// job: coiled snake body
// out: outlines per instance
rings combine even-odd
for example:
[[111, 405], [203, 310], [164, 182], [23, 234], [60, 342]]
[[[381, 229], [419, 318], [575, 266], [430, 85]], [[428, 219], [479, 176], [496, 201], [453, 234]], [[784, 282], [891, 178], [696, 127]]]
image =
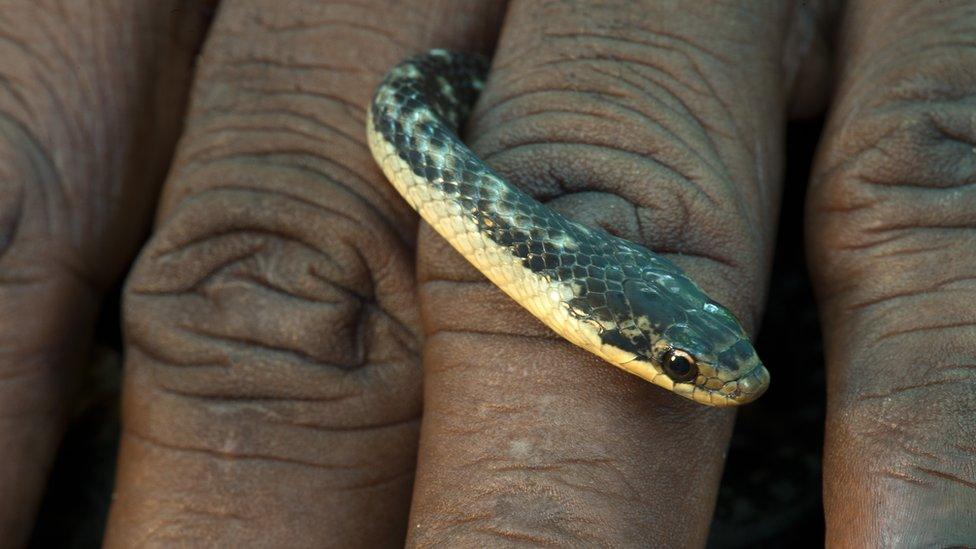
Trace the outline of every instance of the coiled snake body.
[[372, 154], [391, 183], [431, 226], [492, 282], [564, 338], [615, 365], [682, 396], [710, 406], [730, 406], [753, 401], [767, 388], [769, 377], [740, 324], [728, 310], [705, 295], [673, 262], [636, 244], [566, 219], [500, 178], [462, 143], [457, 133], [482, 88], [488, 65], [480, 58], [437, 49], [398, 64], [379, 86], [368, 114], [367, 137]]

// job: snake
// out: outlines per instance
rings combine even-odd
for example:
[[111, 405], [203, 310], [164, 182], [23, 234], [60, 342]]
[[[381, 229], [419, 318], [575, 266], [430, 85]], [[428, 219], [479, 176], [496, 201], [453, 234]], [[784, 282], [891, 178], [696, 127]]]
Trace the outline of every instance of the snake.
[[486, 82], [490, 62], [480, 55], [437, 49], [410, 57], [393, 67], [378, 86], [366, 114], [366, 137], [371, 154], [387, 179], [412, 208], [485, 277], [557, 334], [615, 366], [685, 398], [713, 407], [729, 407], [751, 402], [765, 392], [770, 378], [745, 330], [731, 311], [709, 296], [670, 259], [600, 228], [581, 224], [552, 209], [506, 181], [468, 148], [459, 136]]

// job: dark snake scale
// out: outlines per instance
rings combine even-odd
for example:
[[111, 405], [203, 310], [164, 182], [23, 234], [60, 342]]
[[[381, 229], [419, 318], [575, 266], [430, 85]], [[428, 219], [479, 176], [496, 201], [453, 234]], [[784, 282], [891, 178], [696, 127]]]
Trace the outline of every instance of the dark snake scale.
[[435, 49], [395, 66], [379, 87], [368, 114], [367, 135], [372, 154], [390, 182], [430, 225], [492, 282], [565, 339], [593, 353], [616, 366], [699, 403], [714, 406], [731, 406], [751, 402], [764, 392], [770, 379], [741, 325], [728, 310], [710, 298], [671, 261], [636, 244], [569, 220], [507, 183], [465, 146], [457, 133], [481, 91], [488, 66], [482, 58]]

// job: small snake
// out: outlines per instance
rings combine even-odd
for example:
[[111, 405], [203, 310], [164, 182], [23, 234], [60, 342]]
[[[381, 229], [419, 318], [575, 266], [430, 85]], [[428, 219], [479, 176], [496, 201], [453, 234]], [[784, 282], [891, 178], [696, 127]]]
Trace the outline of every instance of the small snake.
[[769, 374], [759, 360], [748, 337], [732, 313], [710, 298], [671, 261], [634, 243], [567, 219], [508, 183], [471, 152], [457, 135], [483, 86], [488, 63], [479, 57], [434, 49], [395, 66], [378, 87], [367, 118], [367, 139], [373, 156], [390, 182], [427, 223], [498, 287], [562, 337], [622, 369], [692, 400], [710, 406], [734, 406], [759, 398], [768, 386]]

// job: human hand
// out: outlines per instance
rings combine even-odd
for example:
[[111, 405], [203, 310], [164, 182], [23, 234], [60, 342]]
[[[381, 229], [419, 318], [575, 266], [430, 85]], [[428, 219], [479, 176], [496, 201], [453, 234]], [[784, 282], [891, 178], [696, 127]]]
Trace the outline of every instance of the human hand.
[[[321, 3], [252, 1], [224, 2], [197, 63], [191, 110], [158, 205], [156, 230], [129, 274], [125, 296], [126, 364], [122, 449], [107, 544], [184, 543], [307, 545], [460, 544], [536, 541], [567, 545], [700, 545], [705, 537], [734, 414], [689, 403], [609, 367], [555, 337], [479, 276], [437, 236], [421, 225], [377, 171], [364, 145], [364, 108], [384, 71], [406, 55], [436, 46], [494, 54], [493, 73], [466, 134], [473, 148], [508, 179], [572, 217], [668, 253], [753, 330], [759, 322], [770, 263], [780, 185], [783, 125], [789, 109], [815, 109], [827, 89], [826, 57], [815, 33], [830, 13], [799, 2], [652, 3], [492, 2]], [[963, 2], [852, 1], [845, 7], [832, 112], [810, 188], [808, 248], [822, 309], [830, 382], [825, 475], [828, 538], [849, 544], [972, 540], [972, 400], [966, 278], [970, 117], [964, 104], [975, 16]], [[12, 10], [3, 26], [12, 54], [0, 62], [6, 80], [3, 203], [8, 233], [0, 301], [12, 322], [5, 326], [0, 435], [13, 450], [0, 472], [6, 503], [0, 521], [13, 535], [24, 533], [54, 444], [72, 379], [83, 361], [103, 289], [126, 270], [154, 201], [167, 145], [178, 133], [183, 71], [199, 35], [172, 14], [176, 2], [98, 6], [91, 37], [68, 33], [78, 15]]]

